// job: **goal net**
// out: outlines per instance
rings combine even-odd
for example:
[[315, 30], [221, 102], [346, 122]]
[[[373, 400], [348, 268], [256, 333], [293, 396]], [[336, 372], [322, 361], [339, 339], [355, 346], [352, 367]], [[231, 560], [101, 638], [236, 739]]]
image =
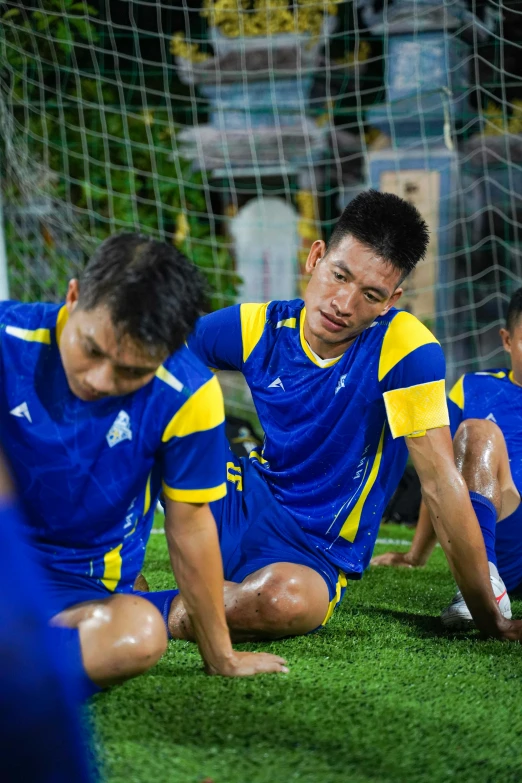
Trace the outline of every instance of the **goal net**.
[[[309, 246], [317, 237], [327, 240], [342, 209], [357, 193], [369, 187], [394, 192], [416, 204], [430, 226], [432, 239], [428, 256], [408, 281], [404, 304], [434, 331], [445, 349], [450, 381], [465, 371], [504, 363], [497, 333], [510, 295], [522, 282], [521, 232], [522, 208], [522, 0], [500, 4], [470, 0], [288, 0], [162, 0], [19, 0], [0, 4], [0, 170], [3, 244], [6, 251], [10, 297], [24, 299], [59, 299], [94, 247], [112, 232], [137, 230], [175, 244], [205, 271], [212, 292], [211, 307], [300, 296], [306, 284], [305, 263]], [[233, 411], [252, 410], [243, 386], [225, 378], [226, 397]]]

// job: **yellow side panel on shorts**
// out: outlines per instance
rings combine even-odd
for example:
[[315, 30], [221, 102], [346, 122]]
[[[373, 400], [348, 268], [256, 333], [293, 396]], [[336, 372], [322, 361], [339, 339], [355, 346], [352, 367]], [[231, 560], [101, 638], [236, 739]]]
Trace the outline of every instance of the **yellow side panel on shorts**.
[[262, 304], [252, 303], [244, 303], [240, 305], [240, 313], [243, 353], [243, 362], [246, 362], [252, 352], [260, 340], [264, 330], [266, 322], [266, 316], [267, 308], [269, 303]]
[[378, 380], [380, 381], [406, 356], [418, 348], [430, 343], [439, 343], [433, 334], [413, 315], [405, 311], [400, 311], [393, 319], [387, 330], [382, 344], [378, 372]]
[[376, 454], [369, 476], [357, 502], [350, 513], [343, 526], [339, 535], [343, 538], [353, 543], [357, 534], [365, 502], [376, 480], [380, 466], [382, 457], [384, 434], [386, 425], [384, 425], [381, 434]]
[[458, 406], [462, 411], [464, 407], [464, 375], [462, 375], [457, 381], [452, 388], [448, 396], [450, 400]]
[[402, 436], [411, 437], [420, 434], [424, 434], [428, 430], [443, 427], [449, 425], [449, 416], [445, 393], [445, 383], [443, 379], [406, 388], [388, 391], [383, 394], [388, 420], [393, 438]]
[[102, 582], [108, 590], [114, 591], [121, 578], [122, 559], [121, 556], [122, 543], [115, 548], [106, 553], [104, 557], [104, 573], [101, 580]]
[[165, 496], [171, 500], [178, 502], [200, 504], [209, 503], [220, 499], [226, 496], [226, 482], [214, 487], [199, 489], [180, 489], [172, 488], [163, 482], [162, 487]]
[[339, 572], [339, 577], [336, 586], [336, 593], [334, 597], [330, 602], [327, 613], [321, 625], [324, 626], [328, 622], [341, 598], [341, 590], [347, 586], [347, 581], [346, 577], [343, 572]]

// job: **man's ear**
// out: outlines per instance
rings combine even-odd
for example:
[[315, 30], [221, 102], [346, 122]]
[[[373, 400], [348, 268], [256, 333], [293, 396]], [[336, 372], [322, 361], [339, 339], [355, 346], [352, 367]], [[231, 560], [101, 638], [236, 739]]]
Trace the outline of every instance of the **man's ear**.
[[317, 265], [318, 262], [323, 258], [326, 253], [326, 243], [322, 240], [316, 240], [312, 245], [309, 252], [305, 267], [307, 273], [312, 274]]
[[69, 315], [71, 315], [75, 309], [77, 305], [79, 298], [79, 285], [77, 279], [71, 279], [69, 282], [65, 302]]
[[403, 289], [399, 287], [394, 292], [388, 301], [388, 303], [380, 314], [382, 316], [388, 313], [392, 306], [393, 307], [403, 294]]
[[502, 341], [503, 347], [506, 352], [511, 354], [511, 335], [508, 329], [502, 327], [499, 331], [500, 336]]

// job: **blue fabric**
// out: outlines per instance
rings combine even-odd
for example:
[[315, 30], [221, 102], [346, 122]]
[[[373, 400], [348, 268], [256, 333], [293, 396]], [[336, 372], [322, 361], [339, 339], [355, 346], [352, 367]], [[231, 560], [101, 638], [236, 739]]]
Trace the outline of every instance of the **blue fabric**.
[[12, 783], [86, 783], [90, 779], [81, 734], [78, 706], [82, 695], [76, 674], [78, 662], [74, 645], [62, 647], [60, 630], [47, 626], [49, 610], [43, 585], [43, 576], [21, 536], [22, 524], [19, 512], [13, 505], [2, 500], [0, 506], [0, 650], [0, 779]]
[[[225, 484], [225, 446], [224, 424], [194, 434], [190, 427], [198, 420], [197, 409], [184, 407], [205, 384], [215, 381], [211, 373], [185, 346], [164, 362], [162, 373], [132, 394], [84, 403], [70, 391], [61, 360], [56, 334], [60, 305], [11, 304], [0, 309], [0, 427], [2, 438], [27, 514], [31, 540], [46, 568], [85, 576], [94, 582], [104, 578], [108, 552], [121, 559], [121, 568], [113, 568], [112, 573], [121, 573], [119, 588], [130, 589], [140, 570], [162, 481], [176, 490], [204, 490]], [[163, 441], [164, 431], [175, 415], [184, 435]], [[215, 404], [223, 410], [222, 396], [216, 382]]]
[[57, 653], [60, 659], [67, 661], [71, 676], [77, 686], [77, 690], [79, 697], [83, 702], [96, 693], [100, 692], [102, 689], [90, 679], [85, 670], [82, 657], [79, 632], [78, 628], [54, 627], [52, 629], [54, 636]]
[[496, 527], [496, 545], [497, 567], [509, 593], [522, 586], [522, 504], [520, 504], [515, 512], [498, 523]]
[[[299, 326], [304, 316], [304, 301], [297, 299], [292, 301], [274, 301], [265, 306], [259, 305], [259, 319], [246, 317], [254, 305], [235, 306], [204, 317], [188, 340], [189, 346], [203, 362], [218, 369], [236, 368], [242, 372], [251, 391], [265, 437], [262, 453], [250, 456], [255, 469], [263, 478], [275, 498], [307, 536], [310, 550], [320, 549], [333, 565], [346, 572], [361, 574], [367, 566], [373, 551], [383, 511], [402, 475], [408, 457], [404, 437], [393, 438], [387, 420], [384, 393], [445, 379], [445, 362], [441, 348], [427, 330], [418, 347], [401, 355], [400, 346], [409, 342], [404, 336], [413, 327], [422, 333], [423, 328], [414, 318], [393, 308], [360, 334], [337, 362], [324, 368], [311, 358]], [[354, 514], [349, 531], [342, 528], [353, 510]], [[380, 362], [381, 356], [389, 360], [397, 344], [396, 360]], [[397, 335], [393, 324], [398, 317]], [[387, 333], [394, 338], [385, 342]]]
[[153, 592], [149, 592], [117, 589], [116, 593], [109, 590], [98, 580], [78, 574], [69, 574], [57, 571], [46, 570], [45, 575], [45, 583], [47, 612], [49, 618], [53, 617], [68, 608], [87, 601], [96, 601], [105, 600], [118, 593], [130, 594], [140, 596], [156, 606], [163, 618], [168, 631], [167, 620], [171, 602], [180, 591], [176, 589]]
[[210, 505], [217, 524], [223, 561], [225, 580], [239, 583], [255, 571], [275, 563], [284, 562], [307, 566], [320, 574], [327, 584], [330, 602], [335, 596], [340, 571], [323, 553], [320, 549], [311, 545], [310, 540], [297, 523], [273, 496], [264, 479], [247, 459], [238, 460], [234, 458], [234, 462], [229, 462], [229, 476], [241, 476], [241, 483], [229, 479], [227, 497]]
[[469, 492], [472, 505], [478, 520], [484, 540], [488, 561], [497, 566], [497, 560], [495, 546], [497, 519], [496, 509], [489, 499], [474, 491]]

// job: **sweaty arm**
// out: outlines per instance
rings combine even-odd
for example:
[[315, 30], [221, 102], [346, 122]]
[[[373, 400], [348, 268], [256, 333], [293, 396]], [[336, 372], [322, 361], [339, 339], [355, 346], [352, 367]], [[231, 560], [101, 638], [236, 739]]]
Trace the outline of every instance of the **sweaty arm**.
[[240, 653], [233, 650], [225, 617], [223, 570], [216, 525], [208, 504], [226, 495], [226, 471], [223, 399], [217, 378], [213, 377], [188, 398], [167, 426], [163, 436], [162, 466], [163, 470], [163, 492], [165, 500], [165, 529], [171, 562], [183, 602], [192, 626], [207, 672], [227, 676], [246, 676], [258, 673], [286, 671], [282, 657], [264, 653]]

